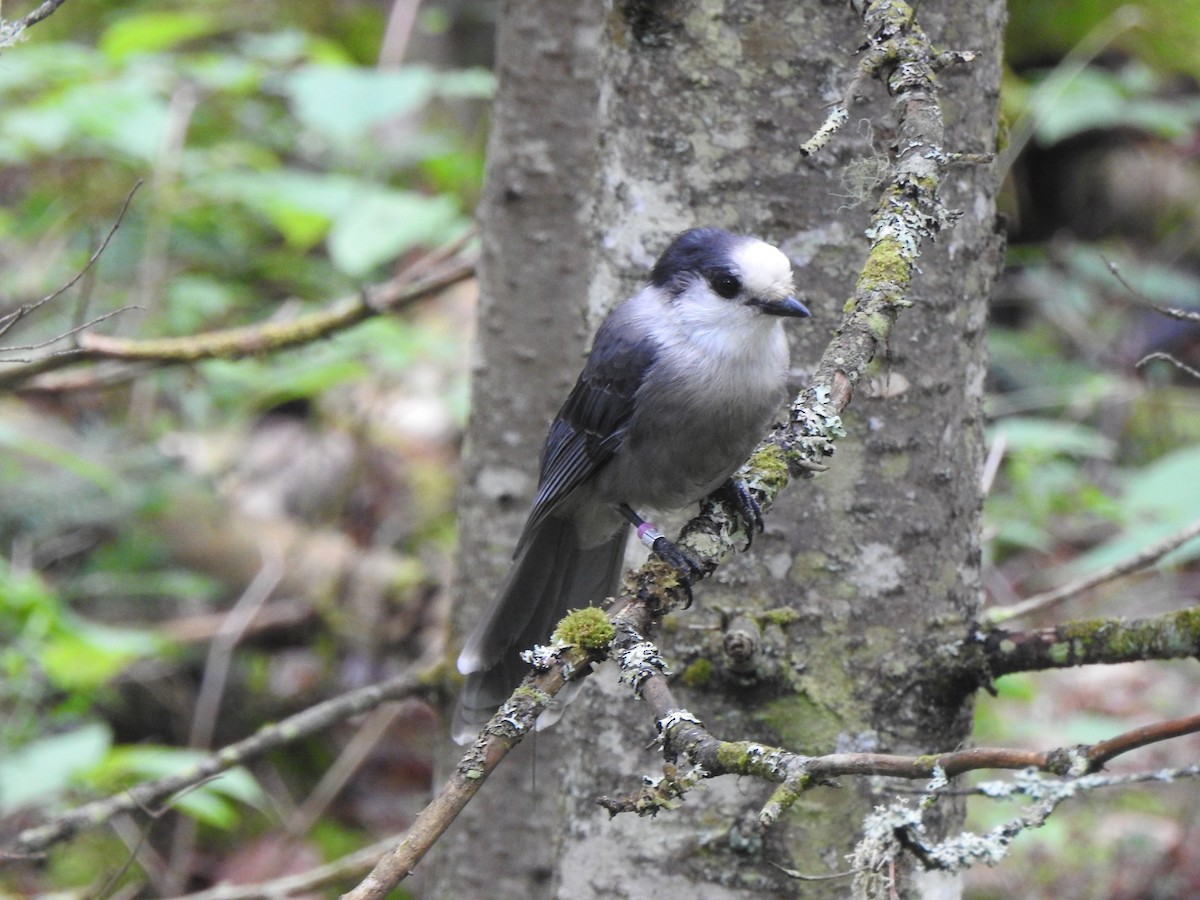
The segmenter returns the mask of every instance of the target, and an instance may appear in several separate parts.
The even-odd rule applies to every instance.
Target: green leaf
[[[1128,558],[1181,529],[1200,515],[1200,446],[1182,449],[1164,457],[1129,476],[1119,508],[1127,524],[1120,534],[1072,561],[1067,568],[1072,575],[1089,572]],[[1200,538],[1195,538],[1169,554],[1159,563],[1165,568],[1200,558]]]
[[[340,358],[334,346],[305,349],[301,352],[276,356],[267,364],[252,360],[227,361],[215,360],[204,363],[203,370],[216,399],[236,404],[240,409],[258,409],[294,399],[312,397],[332,387],[365,378],[371,370],[360,361]]]
[[[158,155],[167,118],[167,102],[146,79],[132,76],[121,80],[78,85],[66,91],[58,101],[61,110],[71,123],[73,134],[85,139],[89,139],[139,161],[153,163]]]
[[[412,66],[396,70],[381,70],[346,66],[308,65],[298,69],[285,80],[285,90],[290,97],[295,115],[302,124],[338,142],[351,142],[361,139],[375,125],[413,112],[421,108],[434,93],[437,77],[429,68]]]
[[[150,631],[118,628],[80,621],[72,622],[72,629],[49,639],[38,655],[47,676],[57,686],[69,692],[96,690],[115,676],[133,660],[156,654],[164,646],[164,642]]]
[[[193,11],[157,11],[130,15],[120,18],[100,36],[99,47],[111,60],[120,61],[136,53],[158,52],[172,49],[192,39],[216,33],[221,27],[219,20],[210,14]]]
[[[96,765],[110,747],[111,736],[107,727],[100,723],[92,723],[73,730],[37,740],[0,756],[0,814],[9,812],[21,806],[49,798],[65,789],[76,775]]]
[[[1054,144],[1088,130],[1127,127],[1155,134],[1166,139],[1180,138],[1190,133],[1200,112],[1200,105],[1175,99],[1163,100],[1132,91],[1120,74],[1090,66],[1078,72],[1068,83],[1053,75],[1031,95],[1038,139],[1045,144]]]
[[[310,173],[291,169],[282,169],[277,171],[215,173],[195,180],[190,186],[198,193],[222,202],[239,202],[259,213],[281,232],[290,245],[299,249],[306,249],[314,245],[326,235],[332,220],[357,199],[378,188],[349,176]]]
[[[1072,456],[1111,459],[1116,451],[1114,442],[1095,430],[1082,425],[1032,417],[1014,417],[1004,418],[988,429],[989,443],[1003,436],[1009,451],[1029,451],[1046,455],[1066,454]]]
[[[227,801],[232,800],[260,809],[268,807],[266,795],[254,777],[243,767],[234,767],[193,788],[179,792],[171,800],[171,806],[207,824],[228,830],[237,824],[238,816],[236,808]],[[139,745],[115,747],[88,775],[93,783],[105,790],[113,790],[139,781],[187,772],[208,756],[203,751],[162,746]]]
[[[103,69],[103,61],[92,47],[69,42],[59,42],[48,44],[33,43],[22,45],[19,52],[7,52],[0,67],[0,97],[18,90],[37,89],[44,90],[56,88],[64,84],[84,82],[97,76],[98,69]]]
[[[339,214],[329,235],[328,243],[331,259],[338,268],[355,278],[365,275],[377,266],[416,246],[445,242],[460,225],[457,204],[445,195],[431,197],[409,192],[376,193]]]

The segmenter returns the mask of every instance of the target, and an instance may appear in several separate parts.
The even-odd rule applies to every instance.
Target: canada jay
[[[598,331],[584,369],[551,426],[542,454],[538,489],[506,581],[467,640],[457,665],[466,678],[453,723],[453,736],[460,744],[472,739],[528,671],[519,652],[548,642],[555,623],[571,609],[599,604],[617,590],[630,523],[644,543],[679,568],[686,580],[691,574],[687,559],[634,510],[680,508],[727,484],[745,504],[749,496],[729,478],[750,453],[784,400],[789,351],[780,316],[807,317],[808,309],[794,298],[791,263],[781,251],[760,240],[705,227],[684,232],[670,244],[653,268],[648,285],[610,313]]]

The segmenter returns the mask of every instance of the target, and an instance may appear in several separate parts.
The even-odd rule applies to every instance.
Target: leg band
[[[644,522],[637,526],[637,536],[642,543],[649,548],[653,549],[655,541],[664,537],[662,533],[656,530],[654,526],[648,522]]]

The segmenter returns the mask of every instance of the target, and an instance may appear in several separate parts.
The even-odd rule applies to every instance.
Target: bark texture
[[[567,311],[587,300],[589,325],[637,286],[671,235],[693,225],[715,225],[759,235],[782,246],[799,266],[798,285],[815,316],[791,329],[796,370],[810,368],[837,322],[863,256],[875,174],[888,139],[887,97],[876,83],[844,133],[811,161],[796,152],[849,82],[863,35],[847,5],[776,0],[697,0],[690,2],[616,2],[602,21],[594,4],[506,4],[502,17],[501,82],[483,223],[487,235],[482,347],[489,382],[509,378],[511,396],[477,383],[463,521],[463,595],[478,604],[497,581],[533,484],[538,442],[577,368],[582,337]],[[962,636],[978,607],[981,417],[986,296],[999,263],[991,171],[985,167],[957,169],[942,196],[965,215],[922,260],[914,308],[903,313],[873,384],[859,388],[830,472],[786,495],[753,547],[698,587],[695,608],[669,618],[660,646],[681,677],[683,701],[720,738],[762,740],[813,754],[849,749],[929,753],[953,748],[969,736],[970,707],[916,691],[906,675],[932,646]],[[765,837],[752,824],[772,787],[729,779],[703,782],[679,809],[653,819],[609,818],[594,799],[636,790],[640,776],[661,770],[647,715],[610,673],[594,675],[551,736],[538,738],[536,775],[512,759],[507,784],[487,784],[466,823],[457,823],[441,853],[452,869],[483,871],[490,896],[517,896],[498,885],[521,881],[532,896],[702,898],[795,896],[798,887],[771,862],[815,875],[844,871],[864,814],[878,801],[865,781],[813,792]],[[994,149],[1004,4],[998,0],[920,6],[921,24],[940,47],[978,51],[974,65],[942,73],[949,151],[988,152]],[[538,245],[512,218],[531,195],[506,203],[506,185],[526,178],[534,158],[565,176],[556,192],[582,191],[551,226],[538,209],[527,224],[552,232]],[[538,42],[513,36],[557,29],[546,41],[591,74],[546,88],[545,75],[523,71],[538,54]],[[805,897],[846,897],[849,880],[803,884]],[[501,323],[536,353],[499,357]],[[481,889],[442,876],[431,896],[469,896]],[[516,276],[533,263],[557,289]],[[919,880],[900,884],[906,896],[934,890]],[[488,485],[509,484],[503,503]],[[547,116],[553,108],[575,124]]]
[[[481,290],[468,436],[459,509],[460,546],[457,623],[459,635],[467,632],[505,575],[536,485],[537,463],[547,427],[582,366],[589,331],[583,305],[591,272],[590,198],[597,153],[598,52],[603,14],[599,4],[507,0],[499,4],[496,69],[499,87],[492,114],[485,193],[481,200]],[[429,880],[421,895],[452,898],[545,896],[557,864],[560,819],[554,794],[563,733],[550,731],[519,747],[455,823],[418,874]],[[461,753],[448,742],[443,759],[452,766]]]

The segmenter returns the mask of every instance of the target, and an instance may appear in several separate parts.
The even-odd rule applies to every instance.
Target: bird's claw
[[[703,575],[705,570],[702,564],[695,558],[675,545],[664,536],[660,536],[653,541],[652,549],[655,554],[674,569],[678,575],[686,596],[686,602],[683,609],[690,608],[693,603],[692,581]]]
[[[765,527],[762,508],[743,482],[731,477],[716,493],[719,498],[730,506],[746,527],[747,542],[743,550],[748,550],[752,545],[754,534],[763,532]]]

